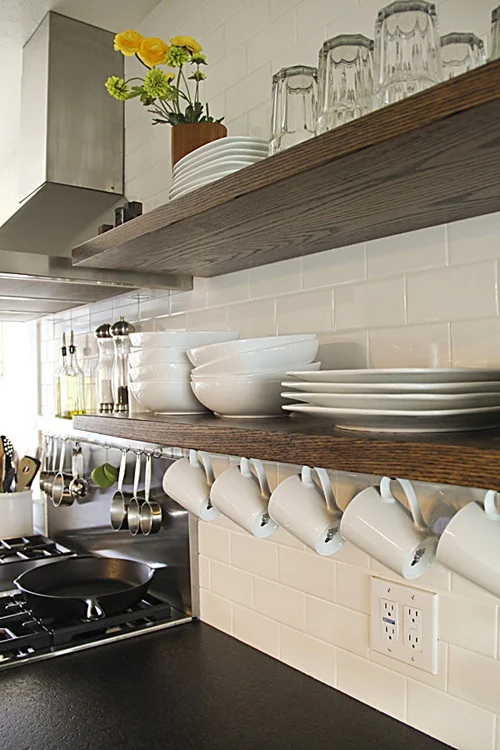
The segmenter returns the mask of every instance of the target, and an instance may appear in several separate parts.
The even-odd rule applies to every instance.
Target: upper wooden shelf
[[[129,417],[121,416],[79,416],[72,419],[75,429],[121,438],[173,447],[203,450],[213,454],[232,455],[293,464],[317,466],[342,471],[399,477],[427,482],[500,490],[500,431],[487,430],[483,432],[449,434],[437,436],[366,434],[334,430],[324,422],[300,417],[269,419],[220,419],[211,415],[170,417],[150,414],[140,414]]]
[[[500,210],[500,59],[354,121],[222,179],[78,246],[73,252],[73,264],[94,267],[204,276],[216,275]]]

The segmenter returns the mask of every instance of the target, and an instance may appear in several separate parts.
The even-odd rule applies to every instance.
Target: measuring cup
[[[72,459],[72,475],[73,477],[69,485],[69,490],[73,499],[80,499],[85,497],[88,493],[89,486],[88,483],[83,476],[84,468],[83,452],[81,446],[77,443],[74,448]]]
[[[74,499],[70,490],[70,484],[73,477],[64,472],[64,466],[66,451],[66,439],[62,439],[62,444],[58,471],[53,481],[51,495],[53,503],[55,507],[68,506],[73,504]]]
[[[139,515],[140,529],[143,534],[147,535],[156,533],[160,530],[162,522],[162,509],[159,503],[155,501],[150,501],[151,478],[152,468],[152,454],[148,453],[146,457],[145,482],[145,501],[140,508]]]
[[[128,506],[127,513],[127,518],[128,528],[131,534],[134,536],[140,533],[140,510],[141,502],[138,497],[138,490],[140,481],[141,467],[141,458],[142,452],[137,452],[136,462],[134,475],[133,496]]]
[[[119,468],[117,489],[113,495],[110,506],[110,517],[112,529],[116,531],[128,528],[127,514],[130,498],[125,496],[123,492],[123,485],[126,468],[126,461],[128,449],[122,449],[122,455]],[[136,459],[139,459],[139,454]]]

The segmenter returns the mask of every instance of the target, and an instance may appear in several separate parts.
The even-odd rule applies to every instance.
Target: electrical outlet
[[[438,657],[438,595],[433,592],[415,588],[372,576],[371,599],[371,649],[403,662],[437,675]]]

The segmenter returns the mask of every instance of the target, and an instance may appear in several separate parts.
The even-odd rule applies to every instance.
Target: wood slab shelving
[[[342,471],[399,477],[427,482],[500,490],[500,430],[450,434],[438,436],[394,435],[383,434],[373,435],[335,430],[320,420],[313,420],[301,417],[253,420],[226,420],[207,415],[169,417],[150,414],[139,414],[130,417],[89,415],[75,417],[72,424],[76,429],[104,435],[173,447],[203,450],[211,453],[256,458],[284,463],[314,465]]]
[[[500,210],[500,59],[482,67],[326,133],[164,205],[143,216],[84,243],[73,250],[73,263],[82,266],[205,276],[212,276]]]

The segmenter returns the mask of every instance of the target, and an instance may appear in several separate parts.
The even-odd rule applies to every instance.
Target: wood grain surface
[[[325,422],[297,416],[286,418],[251,420],[222,419],[209,415],[171,417],[149,414],[130,416],[79,416],[72,419],[75,429],[116,437],[173,447],[203,450],[211,453],[246,457],[292,464],[318,466],[342,471],[399,477],[427,482],[500,490],[500,430],[488,430],[483,432],[447,434],[443,436],[401,436],[362,434],[333,429]]]
[[[500,106],[500,59],[326,133],[164,205],[124,225],[91,240],[73,250],[73,263],[95,267],[155,271],[202,276],[211,276],[499,210],[500,143],[499,138]]]

